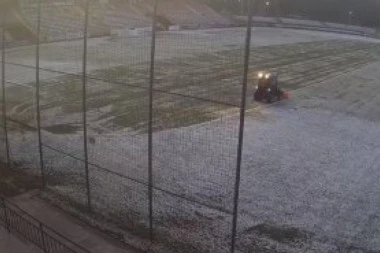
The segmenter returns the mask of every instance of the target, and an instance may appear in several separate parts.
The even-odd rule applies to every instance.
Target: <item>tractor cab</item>
[[[273,73],[265,72],[259,72],[258,75],[258,82],[255,91],[254,96],[254,100],[257,101],[264,101],[268,103],[270,103],[276,100],[281,100],[284,94],[284,93],[278,86],[278,81],[277,74]]]

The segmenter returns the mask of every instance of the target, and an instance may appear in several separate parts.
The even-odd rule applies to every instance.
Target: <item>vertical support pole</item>
[[[43,235],[45,235],[43,227],[43,225],[40,221],[39,226],[40,234],[42,242],[42,248],[44,252],[45,253],[49,252],[47,250],[47,249],[45,241],[45,236]]]
[[[91,199],[91,195],[89,181],[89,175],[88,152],[88,147],[87,124],[87,110],[86,97],[87,75],[87,52],[88,34],[89,12],[89,4],[90,4],[89,0],[86,0],[85,7],[85,14],[84,31],[83,60],[82,87],[82,91],[83,99],[82,97],[83,113],[83,118],[84,140],[84,148],[85,170],[86,177],[87,197],[87,202],[89,211],[92,211]]]
[[[149,122],[148,147],[148,167],[149,189],[148,188],[149,196],[149,220],[150,238],[152,241],[154,236],[153,231],[153,160],[152,162],[153,154],[153,91],[155,64],[156,37],[156,26],[157,10],[158,0],[155,0],[154,7],[154,11],[152,19],[152,31],[151,48],[150,71],[149,94]]]
[[[10,232],[10,221],[8,216],[6,203],[5,199],[1,197],[0,200],[1,204],[2,203],[4,210],[5,222],[7,231]]]
[[[7,14],[5,9],[4,8],[1,14],[2,14],[2,37],[1,56],[2,60],[1,64],[2,74],[2,81],[1,79],[2,85],[2,106],[3,112],[2,110],[3,116],[3,124],[5,136],[5,141],[6,155],[7,161],[6,161],[9,168],[11,167],[11,162],[10,158],[9,145],[8,135],[7,120],[6,99],[6,89],[5,84],[6,86],[5,77],[5,52],[6,46],[5,48],[6,41],[5,36],[7,19],[6,18]]]
[[[238,142],[237,155],[237,160],[236,173],[234,195],[234,202],[233,213],[232,230],[231,253],[235,252],[236,241],[237,229],[238,211],[239,197],[240,185],[241,169],[242,153],[243,149],[244,127],[245,121],[246,99],[247,86],[249,66],[250,50],[251,41],[252,23],[252,0],[248,0],[248,20],[245,45],[244,66],[243,79],[241,96],[240,117]]]
[[[40,105],[40,37],[41,15],[41,1],[43,0],[38,0],[37,26],[36,45],[36,100],[36,110],[37,124],[38,138],[39,154],[41,173],[41,177],[42,189],[45,189],[46,185],[45,170],[44,166],[43,153],[42,143],[41,126]]]

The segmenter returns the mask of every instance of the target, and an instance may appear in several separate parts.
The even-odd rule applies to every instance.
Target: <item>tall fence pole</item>
[[[250,50],[251,41],[252,23],[252,0],[248,0],[248,20],[245,45],[244,66],[243,79],[241,96],[240,117],[238,142],[237,155],[236,178],[235,179],[234,200],[233,215],[232,230],[231,253],[235,252],[236,241],[237,229],[238,211],[239,197],[240,186],[241,168],[242,154],[243,148],[244,128],[245,120],[246,100],[247,86],[249,66]]]
[[[9,233],[10,231],[10,222],[7,211],[7,206],[4,198],[0,196],[0,206],[1,204],[4,210],[4,216],[6,228]]]
[[[48,253],[47,246],[46,248],[45,235],[43,225],[40,221],[39,224],[39,228],[42,244],[42,248],[44,253]]]
[[[154,236],[153,231],[153,160],[152,162],[153,156],[153,89],[155,69],[155,61],[156,39],[156,26],[157,10],[158,0],[155,0],[154,5],[154,10],[152,18],[152,30],[151,49],[150,70],[149,93],[149,126],[148,132],[149,130],[148,139],[148,170],[149,186],[148,190],[149,194],[149,220],[150,238],[152,241]]]
[[[6,98],[6,89],[5,84],[6,86],[5,75],[5,50],[6,38],[5,40],[6,24],[7,20],[6,18],[7,14],[5,9],[3,8],[1,12],[2,16],[2,42],[1,51],[2,51],[1,55],[2,61],[1,65],[2,73],[2,81],[1,79],[2,85],[2,106],[3,112],[2,110],[3,116],[3,123],[5,138],[6,158],[8,167],[10,168],[11,166],[10,154],[9,149],[8,133],[7,122]]]
[[[39,154],[41,173],[42,189],[45,189],[46,185],[45,170],[44,166],[43,151],[42,144],[41,125],[40,104],[40,37],[41,15],[41,1],[43,0],[38,0],[37,26],[36,45],[36,108],[37,125],[38,137]]]
[[[89,174],[88,151],[88,147],[87,124],[87,106],[86,101],[87,71],[87,52],[88,36],[89,14],[89,4],[90,4],[89,0],[86,0],[85,5],[85,17],[84,28],[83,51],[83,60],[82,87],[82,91],[83,99],[82,97],[83,113],[83,120],[84,142],[84,150],[85,168],[86,180],[87,196],[87,200],[88,208],[91,212],[92,208],[91,201],[91,195],[89,181]]]

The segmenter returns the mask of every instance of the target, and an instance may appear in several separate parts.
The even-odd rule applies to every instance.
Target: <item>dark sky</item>
[[[282,16],[298,16],[325,21],[330,21],[344,23],[348,23],[367,26],[380,27],[380,0],[254,0],[256,4],[255,11],[256,15],[269,15],[273,16],[277,15]],[[214,7],[237,13],[241,11],[239,0],[204,0],[210,2]],[[270,8],[267,8],[265,2],[270,1]],[[247,0],[241,0],[246,2]]]
[[[295,14],[301,15],[315,19],[347,23],[351,23],[379,27],[380,15],[380,5],[378,0],[277,0],[284,14]]]

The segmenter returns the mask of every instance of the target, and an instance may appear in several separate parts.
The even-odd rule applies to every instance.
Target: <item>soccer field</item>
[[[379,185],[380,148],[377,143],[379,114],[380,44],[374,39],[320,32],[272,28],[253,28],[247,98],[247,117],[245,127],[238,234],[238,249],[242,252],[374,252],[380,251]],[[234,189],[245,32],[239,28],[195,31],[161,32],[157,35],[153,103],[153,145],[154,219],[157,235],[164,242],[169,241],[173,252],[228,252]],[[86,97],[87,113],[90,189],[96,212],[117,224],[122,229],[144,234],[148,220],[147,186],[148,182],[148,139],[147,135],[149,106],[150,35],[141,35],[122,38],[89,38]],[[41,118],[44,158],[49,189],[83,207],[86,203],[86,188],[83,145],[82,40],[41,44]],[[9,119],[9,139],[12,162],[20,168],[31,168],[32,173],[39,173],[39,159],[36,130],[35,73],[35,47],[29,46],[6,50],[6,108]],[[262,70],[278,72],[281,87],[290,92],[292,99],[271,105],[263,105],[251,101],[257,73]]]

